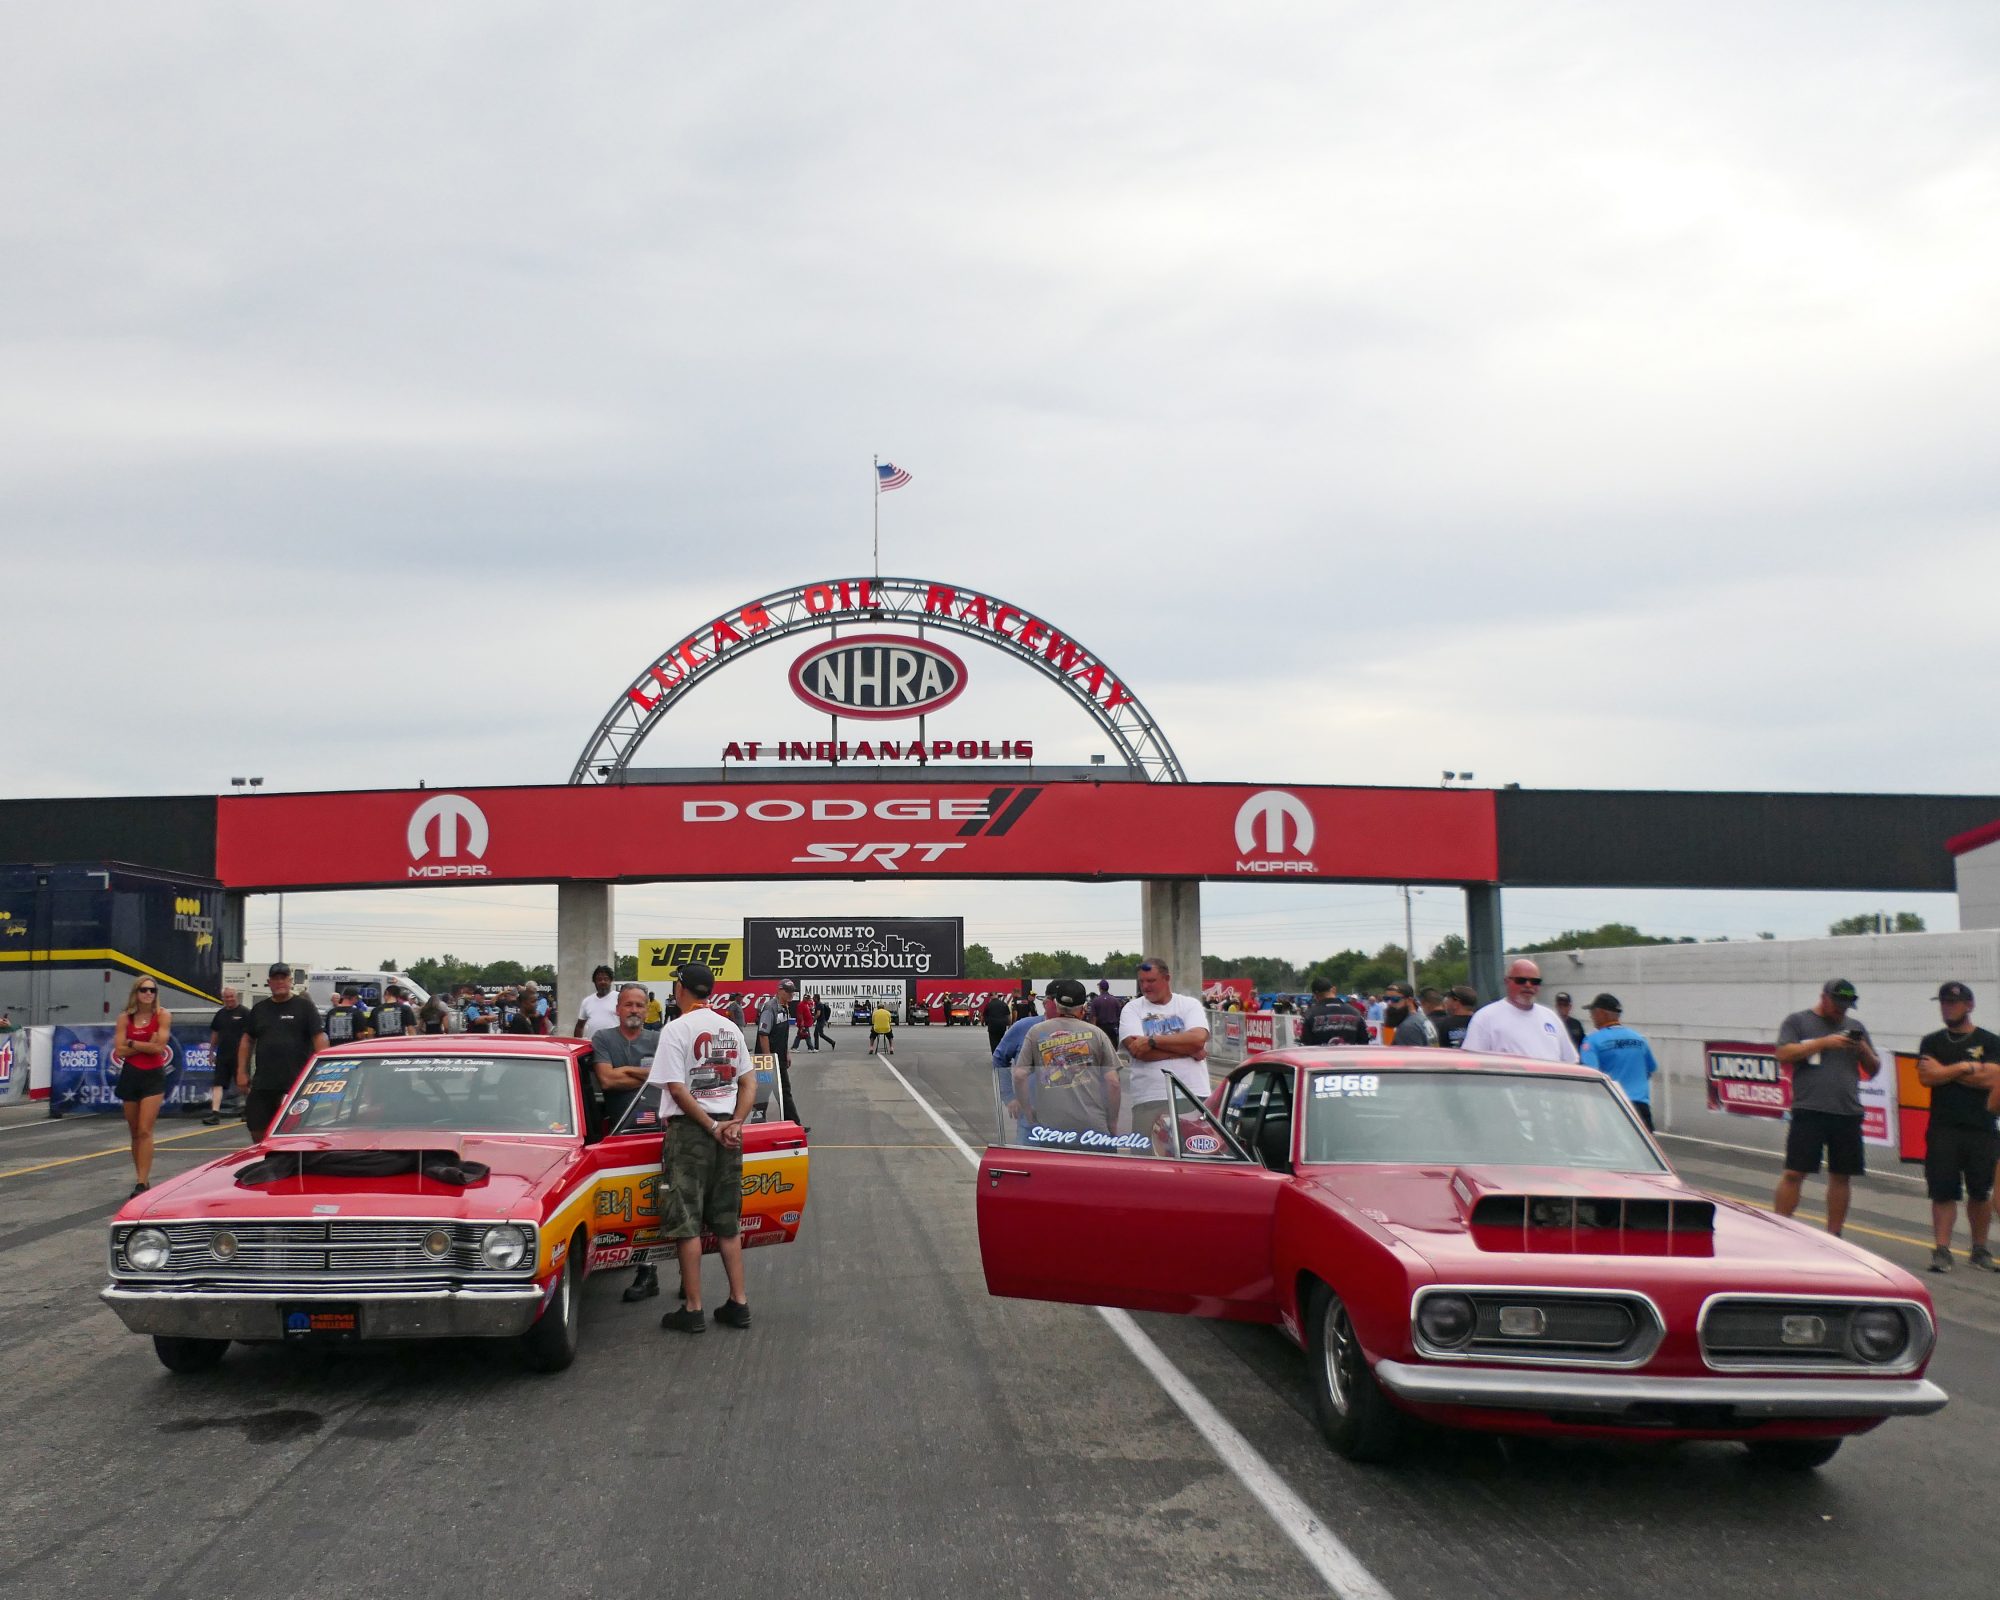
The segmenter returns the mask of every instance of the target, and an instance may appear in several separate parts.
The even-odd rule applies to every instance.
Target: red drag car
[[[1182,1095],[1154,1129],[1134,1136],[1029,1124],[1025,1143],[987,1149],[977,1185],[981,1248],[990,1293],[1279,1324],[1308,1353],[1317,1417],[1331,1446],[1358,1461],[1390,1455],[1410,1416],[1468,1429],[1626,1439],[1737,1440],[1769,1464],[1810,1469],[1889,1416],[1931,1414],[1947,1397],[1923,1375],[1935,1340],[1931,1301],[1918,1279],[1874,1255],[1795,1222],[1701,1193],[1677,1177],[1619,1092],[1595,1070],[1496,1057],[1360,1047],[1276,1051],[1234,1070],[1205,1107]]]
[[[662,1135],[653,1090],[641,1091],[611,1123],[583,1041],[531,1036],[451,1035],[365,1041],[321,1052],[306,1067],[264,1141],[178,1176],[127,1202],[110,1224],[111,1283],[102,1296],[132,1331],[152,1335],[159,1359],[176,1372],[212,1368],[233,1340],[313,1342],[470,1336],[517,1337],[531,1366],[559,1371],[577,1352],[579,1288],[588,1272],[673,1254],[660,1235],[655,1201]],[[744,1134],[742,1236],[746,1247],[786,1242],[797,1234],[808,1190],[804,1129],[778,1117],[782,1104],[766,1097]],[[775,1096],[774,1074],[760,1071],[760,1096]]]

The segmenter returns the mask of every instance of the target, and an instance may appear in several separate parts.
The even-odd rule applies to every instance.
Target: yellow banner
[[[640,981],[670,980],[678,967],[690,961],[707,964],[718,982],[742,982],[744,967],[744,942],[741,938],[669,937],[641,939],[637,959],[637,976]]]

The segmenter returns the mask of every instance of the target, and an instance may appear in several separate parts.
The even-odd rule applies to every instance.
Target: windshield
[[[1666,1170],[1608,1080],[1462,1071],[1398,1071],[1376,1073],[1312,1072],[1303,1160],[1310,1163],[1353,1163],[1581,1167],[1630,1172],[1658,1172]]]
[[[357,1057],[322,1056],[313,1063],[273,1131],[279,1135],[328,1131],[445,1130],[470,1133],[569,1134],[574,1132],[570,1061],[545,1057],[443,1054]]]

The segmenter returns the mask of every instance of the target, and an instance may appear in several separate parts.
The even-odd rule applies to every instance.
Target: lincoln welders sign
[[[746,969],[751,978],[909,977],[913,978],[956,977],[962,972],[963,918],[914,918],[865,921],[838,919],[745,919]]]

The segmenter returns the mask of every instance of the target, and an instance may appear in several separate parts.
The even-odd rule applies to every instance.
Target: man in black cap
[[[1440,1045],[1451,1048],[1461,1048],[1472,1018],[1479,1006],[1477,991],[1468,985],[1458,985],[1448,990],[1444,996],[1445,1020],[1440,1026]]]
[[[804,1125],[803,1118],[797,1107],[789,1074],[789,1046],[798,986],[789,977],[780,982],[776,993],[765,1000],[759,1010],[757,1025],[757,1054],[775,1054],[781,1090],[788,1119]]]
[[[1798,1207],[1804,1177],[1818,1172],[1823,1152],[1827,1163],[1827,1232],[1841,1234],[1850,1202],[1852,1178],[1865,1170],[1859,1078],[1874,1078],[1881,1064],[1864,1025],[1849,1014],[1859,995],[1853,984],[1844,978],[1827,981],[1815,1006],[1786,1016],[1778,1030],[1777,1059],[1792,1066],[1792,1113],[1781,1178],[1773,1202],[1778,1215],[1790,1217]]]
[[[1121,1092],[1118,1058],[1109,1036],[1088,1017],[1089,999],[1081,981],[1057,978],[1044,991],[1054,1013],[1029,1025],[1012,1069],[1015,1104],[1034,1108],[1028,1139],[1063,1148],[1111,1149],[1117,1130]]]
[[[312,1055],[329,1047],[319,1013],[309,998],[293,992],[291,968],[281,961],[268,968],[269,996],[252,1007],[238,1047],[238,1080],[247,1076],[251,1085],[244,1101],[244,1116],[253,1140],[262,1141],[276,1117],[278,1108]]]
[[[1365,1045],[1369,1043],[1366,1020],[1358,1012],[1334,995],[1331,978],[1320,976],[1313,979],[1310,986],[1313,997],[1301,1018],[1301,1043],[1308,1046]]]
[[[1413,987],[1405,981],[1395,981],[1385,988],[1386,1003],[1382,1024],[1387,1043],[1400,1047],[1427,1047],[1437,1045],[1439,1041],[1436,1028],[1417,1004]]]
[[[1553,1006],[1579,1055],[1584,1041],[1585,1031],[1580,1020],[1573,1015],[1573,997],[1566,991],[1558,991],[1553,998]]]
[[[1988,1245],[1996,1162],[2000,1162],[2000,1132],[1989,1102],[2000,1085],[2000,1037],[1972,1024],[1973,993],[1965,983],[1954,981],[1943,984],[1935,996],[1944,1026],[1924,1037],[1919,1046],[1918,1078],[1932,1091],[1923,1168],[1932,1206],[1935,1245],[1929,1270],[1944,1274],[1954,1268],[1950,1244],[1961,1194],[1966,1200],[1973,1267],[1998,1271]]]

